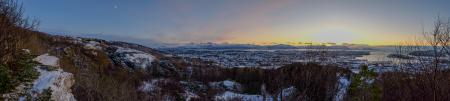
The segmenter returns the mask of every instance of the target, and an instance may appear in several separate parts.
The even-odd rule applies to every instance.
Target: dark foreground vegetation
[[[36,63],[31,60],[36,56],[46,53],[59,57],[60,68],[67,72],[74,74],[75,83],[72,87],[72,92],[77,100],[86,101],[132,101],[145,100],[156,101],[170,99],[179,101],[187,99],[184,95],[187,87],[192,92],[199,96],[190,100],[208,101],[213,100],[216,95],[226,90],[209,87],[207,83],[228,80],[236,81],[241,84],[243,89],[235,92],[246,94],[262,95],[263,93],[277,97],[283,88],[293,86],[298,90],[287,97],[281,97],[282,100],[295,101],[327,101],[334,100],[338,90],[338,83],[340,78],[347,78],[351,83],[343,100],[356,101],[450,101],[450,71],[445,67],[441,67],[438,57],[431,63],[424,64],[419,68],[412,70],[413,72],[398,71],[377,73],[363,65],[360,73],[356,74],[347,69],[329,65],[317,65],[320,63],[295,63],[276,69],[244,68],[222,68],[197,59],[186,60],[178,57],[168,57],[155,50],[138,45],[119,42],[111,42],[95,39],[82,39],[81,42],[92,41],[100,42],[103,49],[99,50],[85,49],[82,45],[73,43],[74,38],[49,35],[35,30],[38,24],[36,21],[24,18],[21,7],[13,0],[0,0],[0,94],[5,94],[14,90],[16,86],[35,80],[39,74],[34,68]],[[120,46],[134,49],[149,53],[155,56],[156,60],[152,62],[152,66],[146,69],[126,68],[134,66],[118,63],[111,54],[116,48],[111,46]],[[443,26],[439,24],[433,36],[443,36],[438,39],[431,39],[436,50],[432,56],[441,57],[436,54],[445,54],[450,39],[443,40],[448,33],[439,31]],[[150,93],[138,90],[144,81],[150,81],[156,79],[163,81],[156,84],[160,89]],[[47,90],[43,97],[34,100],[49,100],[51,91]],[[0,100],[8,100],[1,95]],[[24,50],[28,48],[29,52]]]
[[[233,68],[229,69],[219,68],[211,68],[205,67],[195,68],[191,80],[206,82],[211,82],[215,81],[232,80],[240,83],[245,87],[243,93],[250,94],[261,94],[262,86],[263,84],[270,95],[277,95],[283,88],[287,88],[291,86],[295,86],[298,90],[291,98],[287,98],[293,101],[298,100],[311,100],[315,101],[320,100],[332,100],[334,96],[337,89],[336,83],[338,79],[338,74],[349,74],[350,71],[336,67],[330,66],[322,66],[315,64],[310,64],[294,63],[296,64],[287,65],[282,67],[278,69],[270,69],[248,68]],[[217,91],[206,91],[209,92],[219,92]]]

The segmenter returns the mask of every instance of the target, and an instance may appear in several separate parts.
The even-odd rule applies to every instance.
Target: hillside
[[[435,22],[435,27],[431,33],[424,32],[425,35],[431,35],[427,41],[431,46],[407,46],[404,54],[400,45],[398,52],[385,56],[409,61],[404,63],[368,62],[364,60],[354,60],[358,57],[371,54],[369,46],[356,44],[344,44],[340,46],[335,43],[329,43],[334,50],[326,51],[326,45],[292,46],[283,44],[266,46],[247,44],[219,44],[209,43],[197,45],[193,44],[174,49],[168,46],[158,46],[160,50],[137,44],[111,40],[53,35],[39,31],[39,20],[24,17],[24,10],[18,0],[0,0],[0,101],[161,101],[430,101],[450,101],[450,73],[449,69],[450,51],[450,24],[439,19]],[[185,52],[205,53],[204,57],[192,57],[188,54],[176,54]],[[302,52],[277,50],[278,49],[295,49],[311,48]],[[255,52],[251,49],[274,49],[275,51]],[[364,51],[340,51],[340,49],[364,49]],[[391,46],[378,49],[383,50],[393,49]],[[142,42],[142,40],[126,40],[130,42]],[[299,58],[305,58],[309,61],[298,61]],[[242,49],[250,49],[249,52],[243,52]],[[232,63],[226,66],[220,63]],[[116,4],[113,9],[119,9]],[[274,63],[276,67],[269,67]],[[344,56],[339,57],[333,54]],[[429,50],[419,50],[424,48]],[[199,51],[189,49],[199,49]]]
[[[197,59],[189,59],[172,56],[168,54],[164,54],[156,50],[139,45],[122,42],[111,42],[98,39],[76,38],[50,35],[43,33],[34,31],[27,33],[19,33],[15,36],[25,36],[16,41],[21,44],[14,50],[18,53],[25,50],[31,55],[38,64],[34,68],[39,72],[40,76],[35,80],[29,91],[17,91],[21,89],[13,90],[13,93],[22,92],[21,95],[36,91],[41,92],[48,87],[52,90],[51,99],[62,99],[66,100],[70,99],[83,100],[156,100],[186,100],[190,99],[205,100],[257,99],[272,99],[281,98],[279,93],[284,92],[290,92],[286,94],[281,94],[283,99],[296,99],[301,96],[313,99],[329,100],[333,99],[337,92],[337,88],[339,76],[335,75],[345,73],[336,67],[331,67],[327,68],[316,65],[295,64],[275,70],[271,70],[252,68],[239,68],[227,69],[212,65]],[[40,84],[41,81],[46,79],[54,82],[58,82],[62,85]],[[23,98],[23,96],[15,96],[3,97],[7,99],[14,99]],[[59,94],[69,96],[64,98],[58,98]],[[309,71],[318,71],[313,75],[309,75]],[[307,93],[294,92],[298,90],[309,92]],[[54,69],[42,69],[42,67],[50,67]],[[321,97],[312,94],[319,94]],[[11,57],[16,57],[13,53]],[[309,77],[314,80],[308,80]],[[318,88],[319,90],[310,88]]]

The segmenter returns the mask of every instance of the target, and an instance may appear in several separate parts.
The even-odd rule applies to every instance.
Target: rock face
[[[119,63],[120,63],[130,68],[135,69],[145,69],[151,66],[155,58],[153,55],[140,51],[134,49],[119,47],[115,47],[117,48],[116,51],[111,54],[112,59]]]

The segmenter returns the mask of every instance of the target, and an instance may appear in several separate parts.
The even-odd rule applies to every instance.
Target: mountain
[[[210,43],[199,43],[179,44],[167,44],[167,46],[163,46],[156,48],[159,49],[205,49],[214,50],[233,49],[265,49],[269,50],[286,49],[345,49],[352,50],[350,49],[357,50],[374,50],[375,47],[366,46],[362,45],[352,45],[354,44],[348,45],[350,44],[342,45],[327,46],[321,45],[316,45],[300,46],[296,46],[285,44],[264,45],[246,44],[239,44],[219,43],[212,43],[208,42]]]

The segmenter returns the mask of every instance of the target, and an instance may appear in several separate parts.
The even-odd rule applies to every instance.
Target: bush
[[[9,92],[14,88],[14,82],[13,82],[14,80],[11,74],[11,70],[9,70],[9,68],[4,65],[0,65],[0,92],[1,94]]]
[[[37,97],[35,101],[54,101],[52,100],[51,100],[52,90],[50,89],[44,89],[46,90],[42,90],[44,91]]]
[[[366,65],[362,65],[364,66],[361,66],[361,70],[359,74],[355,74],[351,79],[351,82],[349,90],[349,94],[350,100],[355,101],[379,101],[381,98],[381,87],[377,86],[379,85],[374,84],[374,82],[377,76],[376,72],[372,69],[369,69]]]
[[[17,73],[17,77],[20,82],[31,82],[39,76],[39,74],[34,67],[37,65],[33,62],[32,57],[31,55],[27,54],[28,55],[24,55],[18,62],[19,67],[20,67]]]
[[[32,56],[27,54],[20,56],[17,61],[12,62],[10,65],[6,65],[0,64],[0,93],[2,94],[11,92],[17,85],[26,82],[31,82],[36,79],[39,75],[39,73],[34,68],[36,64],[32,61]],[[14,67],[15,68],[10,68],[10,67]]]

